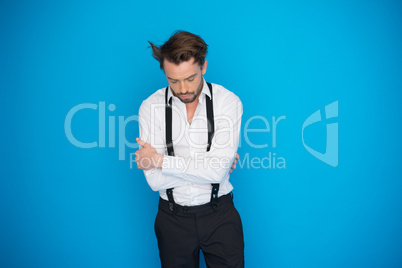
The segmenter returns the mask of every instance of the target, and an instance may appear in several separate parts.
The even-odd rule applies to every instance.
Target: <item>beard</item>
[[[201,91],[203,87],[203,79],[201,79],[200,83],[197,89],[194,93],[187,92],[182,94],[177,94],[176,97],[177,97],[184,103],[190,103],[194,102],[201,92]],[[181,96],[183,95],[190,95],[190,97],[185,99],[182,99]]]

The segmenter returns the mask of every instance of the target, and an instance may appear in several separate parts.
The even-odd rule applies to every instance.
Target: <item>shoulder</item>
[[[142,102],[155,103],[164,103],[165,99],[165,97],[166,87],[159,89],[151,95],[146,99]]]
[[[165,103],[165,97],[166,87],[159,89],[142,102],[142,103],[139,109],[139,114],[144,113],[142,112],[147,112],[151,107],[153,105],[157,106],[166,104]]]
[[[225,105],[223,106],[231,105],[229,106],[236,105],[242,105],[242,103],[239,97],[234,93],[221,85],[213,83],[211,83],[213,87],[213,94],[214,102],[220,105]]]

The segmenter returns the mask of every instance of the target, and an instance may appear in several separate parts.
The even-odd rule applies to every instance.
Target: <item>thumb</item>
[[[137,143],[141,146],[145,148],[145,147],[149,147],[150,145],[144,141],[139,138],[136,138]]]

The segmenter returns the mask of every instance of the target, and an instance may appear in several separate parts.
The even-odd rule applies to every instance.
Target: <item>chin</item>
[[[184,103],[191,103],[195,101],[196,97],[195,95],[194,97],[186,99],[184,99],[180,98],[180,100]]]
[[[183,99],[185,100],[181,99],[182,102],[185,103],[191,103],[195,101],[195,99]]]

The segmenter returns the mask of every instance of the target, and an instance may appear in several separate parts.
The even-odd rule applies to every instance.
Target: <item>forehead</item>
[[[163,64],[164,66],[164,71],[166,76],[171,78],[174,79],[184,79],[199,72],[201,70],[199,65],[196,61],[195,63],[193,58],[188,61],[184,62],[183,62],[177,65],[174,63],[170,62],[165,59]]]

